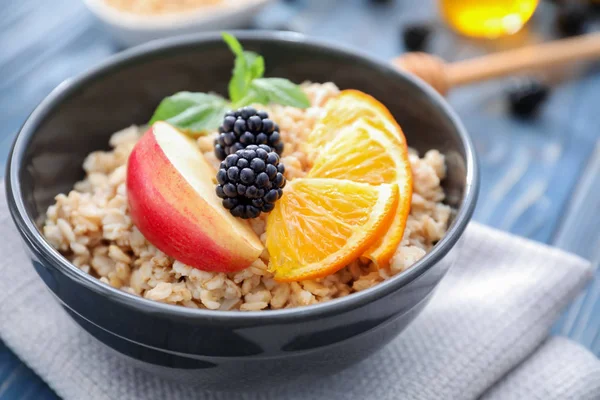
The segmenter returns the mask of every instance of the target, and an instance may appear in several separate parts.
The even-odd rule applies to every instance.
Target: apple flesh
[[[264,246],[246,221],[235,218],[223,206],[215,191],[215,172],[205,159],[193,141],[175,128],[164,122],[157,122],[146,132],[133,149],[128,162],[127,173],[127,192],[129,209],[132,220],[147,240],[166,254],[185,264],[207,271],[233,272],[247,267],[261,255]]]

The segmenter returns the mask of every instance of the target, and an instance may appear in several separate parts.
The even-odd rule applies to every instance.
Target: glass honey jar
[[[468,36],[484,38],[495,38],[515,33],[521,29],[532,16],[540,0],[440,0],[440,5],[442,16],[450,26],[458,32]]]

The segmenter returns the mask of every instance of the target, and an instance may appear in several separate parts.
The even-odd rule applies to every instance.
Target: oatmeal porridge
[[[43,232],[47,240],[77,267],[116,288],[149,299],[189,307],[216,310],[256,310],[288,308],[313,304],[348,295],[368,288],[408,268],[425,255],[446,232],[452,209],[443,203],[444,195],[440,182],[445,177],[446,169],[443,155],[434,149],[422,155],[409,148],[408,157],[413,178],[413,193],[402,239],[387,266],[377,266],[367,259],[357,258],[336,272],[324,277],[290,282],[277,282],[269,268],[269,252],[265,249],[260,256],[246,268],[235,272],[204,271],[185,264],[163,253],[147,240],[133,223],[128,207],[126,179],[128,158],[146,128],[132,126],[113,134],[110,140],[111,151],[92,152],[84,162],[85,179],[77,183],[71,193],[56,195],[56,203],[48,208]],[[284,147],[280,160],[285,166],[285,177],[292,182],[307,175],[313,162],[311,154],[307,153],[305,143],[320,117],[327,102],[338,95],[339,90],[333,83],[301,85],[310,101],[310,106],[305,109],[276,105],[262,107],[278,125]],[[215,170],[221,165],[214,152],[215,133],[197,138],[195,143]],[[264,244],[266,240],[267,214],[263,213],[256,218],[249,219],[250,226]]]

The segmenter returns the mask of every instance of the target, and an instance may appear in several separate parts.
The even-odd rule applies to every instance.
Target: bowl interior
[[[70,190],[75,182],[83,177],[82,163],[89,152],[108,148],[108,139],[112,133],[130,125],[146,123],[157,105],[164,97],[179,91],[215,92],[226,95],[234,57],[217,35],[200,40],[181,40],[170,47],[152,46],[125,54],[107,67],[93,71],[47,100],[30,136],[23,139],[28,141],[18,169],[21,190],[29,216],[39,224],[55,195]],[[422,153],[430,149],[438,149],[447,156],[448,176],[442,183],[447,194],[447,203],[458,208],[465,196],[467,152],[457,126],[438,101],[432,100],[431,91],[425,92],[413,81],[395,72],[392,68],[344,51],[327,48],[304,42],[295,36],[273,38],[241,35],[244,46],[263,55],[266,61],[266,76],[285,77],[293,81],[334,82],[342,89],[351,88],[369,93],[384,103],[394,115],[404,131],[410,146]]]

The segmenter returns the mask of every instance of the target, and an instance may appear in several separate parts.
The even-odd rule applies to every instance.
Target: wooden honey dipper
[[[453,87],[459,86],[530,70],[553,66],[573,61],[589,60],[600,57],[600,33],[593,33],[567,39],[563,39],[496,53],[476,58],[451,63],[447,63],[438,57],[425,53],[408,53],[396,58],[392,61],[395,65],[416,75],[428,83],[444,96]]]

